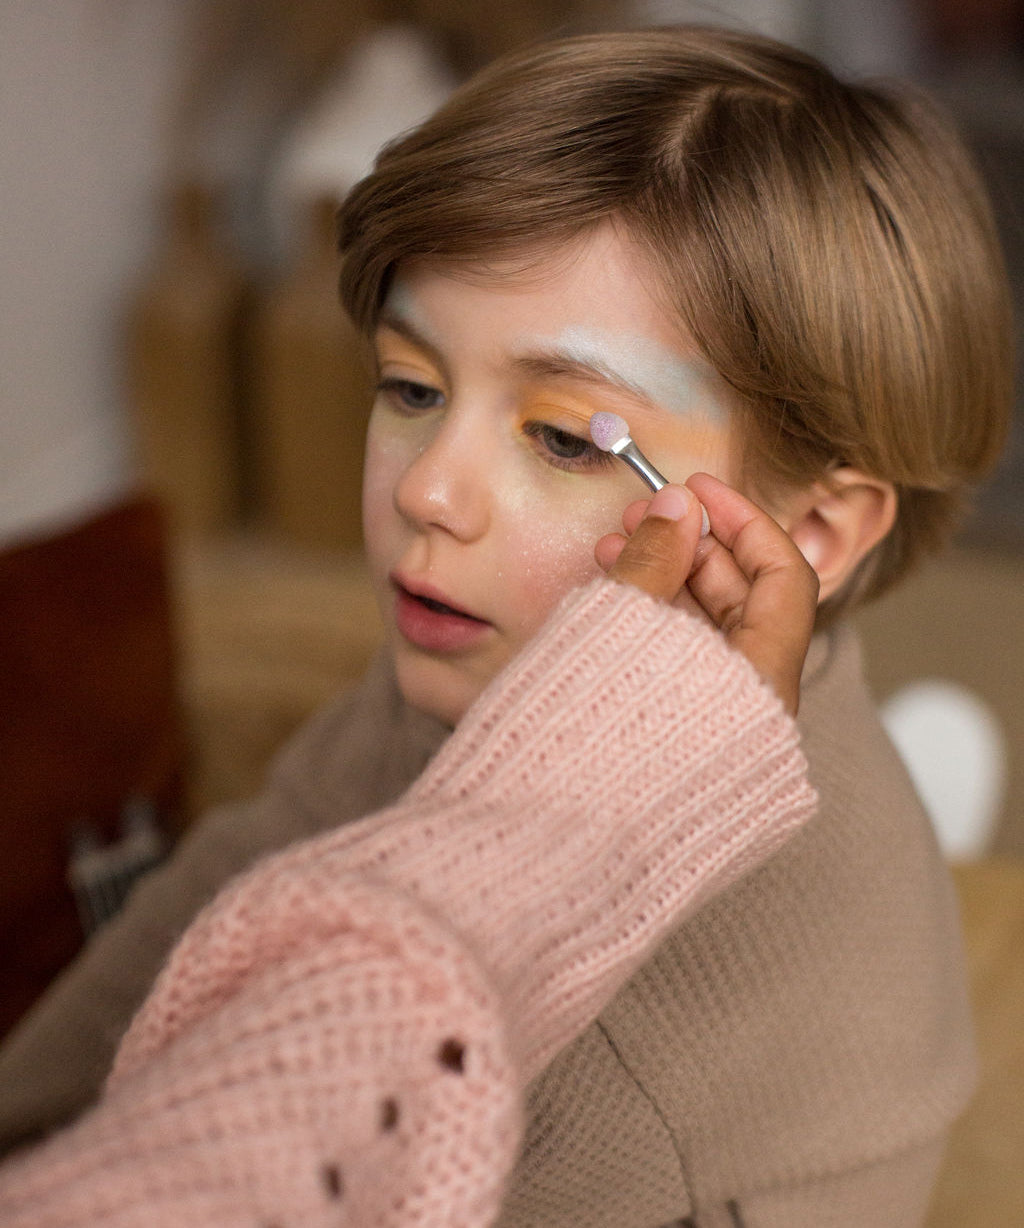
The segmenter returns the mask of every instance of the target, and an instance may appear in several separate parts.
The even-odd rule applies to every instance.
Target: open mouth
[[[396,575],[391,578],[401,598],[415,603],[434,614],[468,620],[469,622],[487,625],[485,620],[479,618],[464,609],[446,602],[426,591],[419,590],[419,586],[412,588]]]
[[[396,598],[395,612],[397,629],[407,641],[419,648],[438,653],[452,653],[474,647],[491,627],[490,623],[428,594],[416,592],[395,580]]]
[[[470,614],[429,597],[418,595],[414,593],[407,593],[411,598],[420,603],[429,610],[442,615],[451,615],[475,622],[482,623],[483,621]]]

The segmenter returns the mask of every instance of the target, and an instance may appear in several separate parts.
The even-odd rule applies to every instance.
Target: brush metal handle
[[[652,465],[632,440],[628,438],[621,448],[616,447],[611,450],[630,466],[654,492],[668,484],[668,480]]]

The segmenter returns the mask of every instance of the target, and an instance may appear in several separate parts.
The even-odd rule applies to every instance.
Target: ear
[[[818,575],[820,583],[819,602],[829,598],[842,588],[864,558],[890,532],[896,516],[898,499],[892,484],[852,468],[841,467],[829,472],[828,479],[794,494],[777,513],[779,520]]]

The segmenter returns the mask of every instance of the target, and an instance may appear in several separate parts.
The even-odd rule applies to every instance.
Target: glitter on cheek
[[[507,481],[499,492],[501,513],[499,582],[503,589],[504,615],[522,636],[532,635],[566,593],[601,573],[594,559],[594,546],[600,537],[619,528],[621,511],[628,499],[609,498],[607,483],[595,483],[593,492],[586,490],[586,480],[568,480],[560,473],[551,484],[543,482]]]
[[[364,487],[374,487],[384,484],[392,484],[411,460],[423,450],[424,442],[416,437],[411,431],[401,429],[399,424],[389,420],[386,414],[379,414],[375,408],[371,415],[366,437],[364,460]]]
[[[424,450],[426,442],[421,433],[402,429],[403,423],[384,411],[375,408],[371,415],[364,454],[362,512],[364,545],[371,572],[380,583],[397,560],[397,550],[405,535],[402,519],[395,502],[400,483],[413,462]]]

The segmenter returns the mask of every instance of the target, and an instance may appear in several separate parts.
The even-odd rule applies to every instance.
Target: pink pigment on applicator
[[[628,424],[624,418],[613,412],[601,411],[592,415],[589,422],[591,439],[598,448],[617,456],[632,468],[655,493],[670,482],[651,463],[631,438]],[[702,522],[701,537],[706,536],[711,529],[707,512],[702,504]]]

